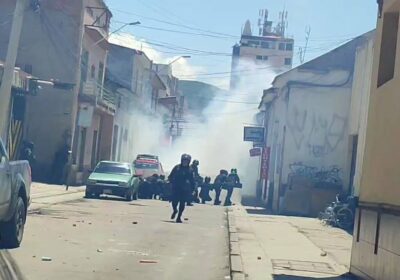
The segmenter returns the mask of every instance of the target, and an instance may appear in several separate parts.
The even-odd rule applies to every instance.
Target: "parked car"
[[[94,197],[98,198],[101,194],[116,195],[114,196],[124,197],[128,202],[138,198],[137,197],[139,186],[139,179],[135,172],[134,165],[127,163],[108,161],[100,161],[88,178],[86,186],[85,197]]]
[[[12,248],[19,247],[22,241],[27,214],[27,210],[30,202],[31,176],[31,170],[28,161],[10,161],[8,155],[1,139],[0,140],[0,242],[3,247]]]
[[[155,174],[160,175],[164,175],[164,171],[162,165],[158,160],[150,159],[138,159],[134,161],[134,167],[137,175],[142,177],[143,178],[147,178]]]

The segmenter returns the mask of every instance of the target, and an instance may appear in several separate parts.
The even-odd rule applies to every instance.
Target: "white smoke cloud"
[[[130,34],[124,33],[120,33],[118,34],[112,34],[109,39],[109,42],[115,44],[129,48],[140,50],[146,53],[147,56],[156,63],[167,64],[179,57],[179,55],[174,56],[170,56],[155,49],[152,45],[148,43],[143,39],[139,39],[134,36]],[[172,64],[172,69],[174,76],[180,78],[185,76],[189,76],[193,79],[196,79],[198,73],[206,71],[203,67],[193,65],[190,63],[190,59],[185,59],[183,58],[178,60]]]
[[[259,70],[260,66],[256,66],[251,63],[247,63],[238,71],[243,71],[242,81],[236,90],[225,92],[218,94],[205,111],[206,122],[200,122],[193,118],[189,119],[189,123],[182,125],[186,128],[181,138],[177,140],[172,149],[164,153],[162,157],[167,167],[170,168],[179,161],[179,156],[183,153],[187,153],[191,154],[193,159],[198,159],[200,162],[200,173],[204,176],[209,176],[213,177],[217,175],[220,169],[226,169],[237,168],[240,176],[244,184],[243,193],[248,194],[255,194],[255,187],[259,174],[259,157],[250,158],[249,151],[252,147],[252,143],[243,141],[243,130],[245,125],[256,125],[255,116],[258,112],[258,104],[261,98],[263,89],[268,88],[276,74],[268,69]]]
[[[268,88],[276,74],[264,67],[250,63],[246,63],[237,71],[243,71],[241,82],[236,90],[218,94],[205,111],[206,120],[200,120],[194,116],[185,115],[187,122],[182,124],[183,130],[183,135],[175,141],[172,147],[166,147],[160,144],[160,138],[166,131],[168,125],[162,124],[162,118],[154,119],[135,114],[136,121],[140,123],[141,129],[146,128],[140,135],[140,139],[136,139],[135,144],[137,153],[150,153],[159,155],[166,171],[168,171],[179,162],[181,154],[186,153],[192,154],[192,158],[200,160],[200,175],[215,177],[221,169],[237,168],[244,185],[243,192],[247,194],[255,194],[255,187],[259,174],[259,157],[250,158],[248,149],[252,148],[252,143],[243,141],[243,129],[245,125],[256,125],[254,118],[258,111],[258,104],[261,98],[263,89]],[[137,40],[134,36],[126,34],[113,35],[110,41],[128,47],[142,50],[154,61],[160,63],[168,63],[177,57],[168,57],[153,48],[143,40]],[[173,71],[175,75],[190,76],[196,80],[196,73],[205,72],[202,68],[191,65],[190,60],[180,59],[174,65]],[[211,81],[227,86],[229,79],[225,76]]]

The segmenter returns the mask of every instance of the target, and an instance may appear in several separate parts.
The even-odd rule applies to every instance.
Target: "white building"
[[[273,28],[273,22],[268,20],[268,10],[261,10],[260,14],[258,35],[252,31],[250,20],[246,21],[245,25],[242,31],[240,42],[233,47],[231,71],[232,71],[230,85],[231,89],[237,88],[239,84],[243,81],[242,71],[254,70],[254,68],[267,68],[274,72],[279,73],[289,70],[292,66],[294,42],[293,38],[286,38],[285,33],[287,16],[287,12],[281,13],[281,21]]]
[[[316,214],[340,192],[351,192],[351,166],[355,159],[357,153],[351,150],[356,147],[352,142],[350,135],[349,127],[353,127],[352,134],[358,135],[361,121],[355,118],[350,112],[353,88],[353,76],[356,77],[354,83],[356,88],[365,87],[358,74],[354,76],[356,52],[369,41],[373,33],[367,33],[313,60],[277,76],[273,82],[273,87],[265,91],[260,109],[265,111],[265,125],[267,133],[265,150],[269,151],[268,178],[263,178],[263,198],[277,212],[312,215]],[[357,102],[366,104],[360,93],[358,100],[355,96],[352,107],[357,107]],[[364,110],[358,105],[359,111]]]

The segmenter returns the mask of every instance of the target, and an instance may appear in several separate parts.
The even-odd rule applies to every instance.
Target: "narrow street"
[[[183,224],[177,224],[170,221],[170,205],[166,202],[151,200],[142,200],[128,202],[114,198],[106,198],[98,200],[83,199],[57,204],[33,211],[28,217],[23,244],[19,249],[2,252],[3,279],[173,279],[229,279],[229,265],[227,221],[225,208],[206,205],[197,205],[187,208],[184,216],[185,220]],[[9,273],[13,278],[3,273]]]

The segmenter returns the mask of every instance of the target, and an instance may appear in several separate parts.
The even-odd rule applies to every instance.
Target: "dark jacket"
[[[185,167],[179,164],[174,167],[170,174],[168,178],[171,183],[173,188],[175,189],[188,190],[193,190],[195,186],[195,184],[194,175],[192,170],[189,166]]]
[[[240,184],[240,180],[238,175],[236,174],[230,173],[232,174],[229,174],[226,181],[227,181],[227,186],[232,187],[236,187]]]
[[[226,175],[220,174],[218,175],[217,176],[214,181],[214,188],[216,188],[220,189],[226,181],[227,177]]]

